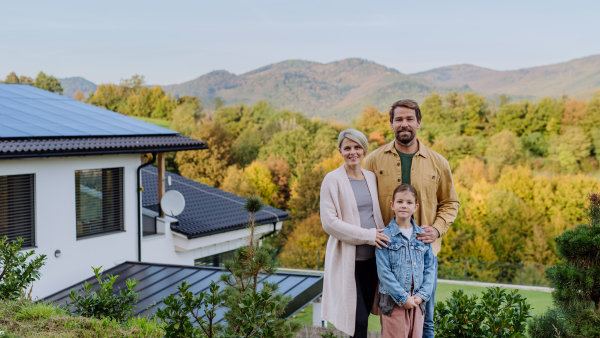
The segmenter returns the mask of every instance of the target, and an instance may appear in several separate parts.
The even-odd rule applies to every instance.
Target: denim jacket
[[[383,247],[376,250],[377,267],[378,275],[380,280],[379,293],[390,295],[395,302],[401,306],[407,301],[410,296],[411,285],[414,281],[414,286],[413,295],[417,295],[423,299],[423,305],[429,300],[433,289],[434,275],[434,255],[430,244],[425,244],[416,238],[416,235],[424,232],[412,219],[413,233],[410,239],[408,239],[402,235],[394,217],[382,233],[390,237],[391,243],[388,244],[388,248]]]

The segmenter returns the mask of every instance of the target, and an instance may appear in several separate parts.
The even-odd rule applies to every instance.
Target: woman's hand
[[[408,309],[412,309],[416,307],[417,305],[414,297],[409,297],[406,302],[402,305],[403,308]]]
[[[380,233],[384,231],[384,229],[375,229],[377,230],[375,242],[375,246],[379,249],[382,247],[388,248],[388,246],[383,242],[386,241],[391,244],[391,240],[390,239],[387,235]]]
[[[420,305],[423,301],[423,299],[419,296],[415,296],[417,295],[411,297],[415,300],[416,305]]]

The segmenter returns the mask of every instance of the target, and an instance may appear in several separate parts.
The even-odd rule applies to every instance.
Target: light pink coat
[[[376,229],[361,229],[359,212],[352,188],[343,164],[341,167],[327,174],[322,183],[320,194],[320,215],[323,228],[330,236],[326,248],[323,294],[322,317],[333,324],[339,330],[349,335],[354,335],[357,300],[355,277],[355,265],[356,245],[366,244],[375,245]],[[379,206],[376,177],[373,172],[362,169],[372,198],[374,216],[377,227],[381,229],[385,227]]]

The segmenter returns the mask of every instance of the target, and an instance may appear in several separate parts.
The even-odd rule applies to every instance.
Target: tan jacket
[[[327,174],[322,183],[320,194],[320,215],[323,228],[330,236],[326,248],[323,293],[322,318],[332,323],[336,328],[349,335],[354,335],[357,298],[355,276],[355,267],[356,245],[364,244],[375,245],[376,229],[361,229],[359,212],[352,188],[345,169],[343,165]],[[379,207],[376,178],[372,172],[362,170],[367,182],[373,204],[373,213],[377,228],[381,229],[385,227]]]
[[[441,155],[425,146],[419,140],[419,150],[413,157],[411,172],[411,183],[416,189],[418,194],[417,201],[419,205],[419,209],[414,215],[415,220],[418,225],[430,225],[438,230],[440,237],[432,245],[433,252],[437,256],[441,249],[442,236],[446,233],[457,215],[459,204],[458,196],[455,190],[451,171],[448,161]],[[383,219],[386,225],[392,220],[394,214],[389,205],[394,190],[402,181],[402,172],[400,158],[392,141],[371,153],[366,157],[363,168],[376,173],[379,195],[379,201]]]

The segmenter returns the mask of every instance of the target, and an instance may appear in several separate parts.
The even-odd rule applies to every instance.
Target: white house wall
[[[0,175],[35,174],[35,193],[36,253],[48,255],[45,266],[41,270],[41,280],[34,282],[32,296],[41,298],[94,275],[91,266],[108,269],[127,260],[137,261],[137,232],[137,169],[140,164],[140,155],[130,154],[115,155],[7,160],[0,161]],[[126,231],[77,240],[76,236],[75,195],[75,170],[113,168],[123,166],[124,184],[124,227]],[[55,250],[61,250],[60,258],[55,258]]]

